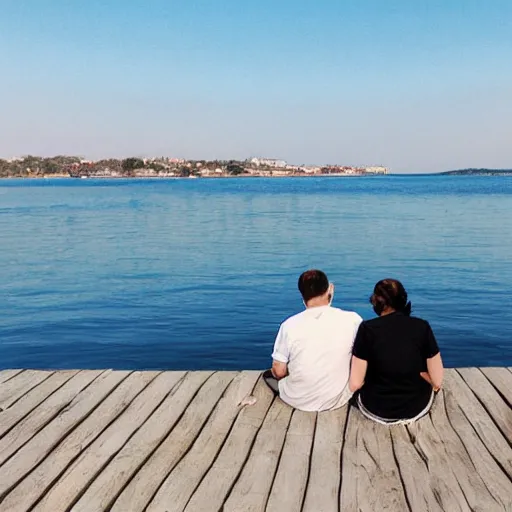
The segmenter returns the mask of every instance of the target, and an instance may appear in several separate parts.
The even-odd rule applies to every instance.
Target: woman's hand
[[[439,391],[440,387],[441,386],[434,386],[433,382],[432,381],[428,372],[420,372],[420,376],[427,382],[430,384],[435,392]]]

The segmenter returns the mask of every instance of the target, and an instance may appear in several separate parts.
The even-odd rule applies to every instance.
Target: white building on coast
[[[251,158],[250,163],[259,167],[260,166],[264,166],[276,168],[286,168],[287,164],[287,162],[283,160],[274,159],[260,158]]]
[[[376,174],[388,174],[388,168],[381,166],[369,166],[371,167],[366,167],[365,170],[367,173]]]

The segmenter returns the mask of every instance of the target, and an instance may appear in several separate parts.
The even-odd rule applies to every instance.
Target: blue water
[[[377,279],[399,277],[408,289],[416,314],[431,321],[447,365],[512,365],[512,177],[404,177],[391,176],[370,178],[311,178],[188,180],[0,180],[0,285],[2,304],[0,319],[0,367],[227,369],[268,367],[274,337],[281,320],[303,308],[295,285],[299,274],[310,266],[324,269],[336,286],[335,305],[358,311],[365,319],[373,316],[367,300]]]

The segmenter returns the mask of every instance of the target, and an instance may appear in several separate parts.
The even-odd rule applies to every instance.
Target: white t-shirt
[[[279,381],[280,398],[292,407],[306,411],[319,411],[332,409],[343,406],[350,397],[348,383],[352,348],[357,331],[362,319],[358,314],[329,306],[321,306],[308,309],[287,319],[282,323],[276,339],[272,359],[287,364],[289,375]]]

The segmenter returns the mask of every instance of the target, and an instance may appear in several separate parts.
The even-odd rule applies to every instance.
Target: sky
[[[512,168],[512,0],[129,0],[0,0],[0,156],[75,154],[90,158],[138,156],[165,156],[202,159],[243,159],[255,156],[284,159],[296,164],[386,165],[394,172],[433,172],[470,167]]]

